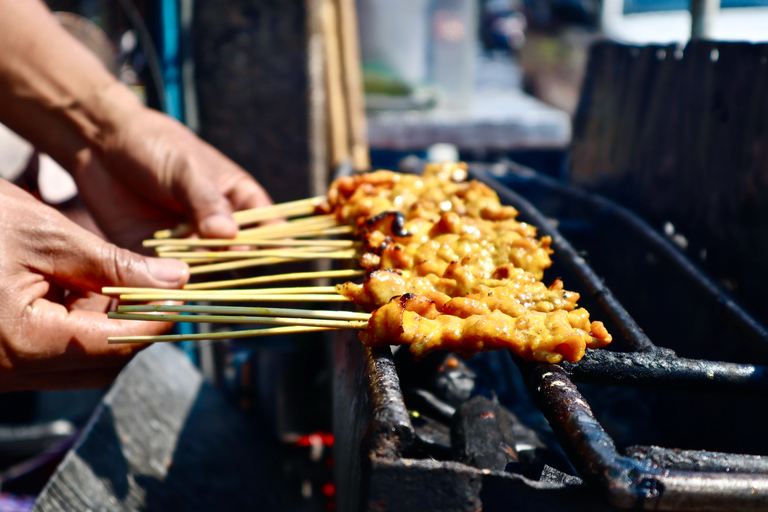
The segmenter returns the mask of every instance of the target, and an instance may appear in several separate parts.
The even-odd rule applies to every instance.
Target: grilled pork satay
[[[368,328],[359,335],[366,345],[399,343],[408,345],[417,358],[434,349],[452,350],[465,358],[484,350],[510,349],[525,359],[555,362],[562,360],[576,361],[582,357],[586,348],[599,348],[610,342],[611,338],[601,322],[590,322],[588,311],[576,307],[578,294],[564,290],[560,280],[547,288],[540,280],[550,264],[550,237],[536,238],[536,228],[517,221],[515,208],[501,205],[495,192],[479,182],[457,182],[464,168],[454,164],[426,167],[423,177],[401,175],[384,171],[335,181],[328,200],[339,221],[357,226],[357,236],[363,243],[362,267],[370,273],[362,285],[347,283],[336,288],[339,292],[373,313]]]
[[[480,295],[490,297],[498,301],[513,301],[525,308],[546,313],[552,311],[562,309],[570,311],[574,309],[580,295],[563,289],[562,281],[558,280],[549,287],[534,279],[532,275],[519,269],[509,269],[504,279],[492,278],[475,278],[466,272],[467,268],[454,264],[454,272],[448,272],[442,277],[432,274],[422,276],[391,270],[385,271],[381,270],[373,272],[363,284],[345,283],[336,287],[338,292],[369,311],[373,310],[384,305],[394,297],[410,293],[419,295],[439,293],[448,297],[463,297],[471,295]]]
[[[393,268],[410,271],[420,265],[420,274],[433,273],[443,274],[451,262],[458,262],[471,255],[475,258],[473,266],[485,268],[487,278],[499,267],[509,264],[533,273],[539,280],[543,275],[543,271],[551,265],[550,237],[536,238],[535,227],[510,219],[491,221],[458,215],[454,212],[443,212],[436,222],[425,221],[423,217],[413,221],[406,221],[404,215],[394,212],[388,212],[372,218],[375,222],[365,222],[365,228],[358,236],[364,243],[364,254],[360,261],[361,266],[368,271]]]
[[[600,348],[611,342],[611,338],[601,322],[590,322],[588,313],[585,309],[563,310],[547,313],[525,310],[493,309],[502,302],[491,305],[481,298],[453,298],[442,304],[426,295],[406,294],[395,299],[373,312],[368,328],[360,334],[361,341],[368,346],[396,344],[408,345],[413,356],[419,358],[434,350],[449,350],[464,358],[469,358],[480,352],[493,350],[510,349],[523,359],[557,363],[564,359],[573,362],[580,360],[587,348]]]

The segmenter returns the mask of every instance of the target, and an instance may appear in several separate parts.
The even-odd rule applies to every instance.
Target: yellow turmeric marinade
[[[341,223],[355,226],[364,250],[359,264],[369,272],[364,284],[346,283],[337,287],[338,291],[372,313],[368,328],[360,333],[360,339],[368,346],[406,344],[417,358],[435,350],[449,350],[467,359],[480,351],[510,349],[523,359],[556,363],[562,360],[579,361],[587,348],[602,348],[613,339],[600,321],[589,321],[589,312],[577,306],[579,294],[565,290],[560,279],[548,287],[541,281],[545,269],[551,265],[550,237],[536,238],[536,228],[516,220],[517,212],[513,207],[501,205],[496,193],[482,183],[467,180],[466,166],[460,163],[428,164],[421,176],[382,171],[342,178],[332,184],[329,194],[329,209]]]

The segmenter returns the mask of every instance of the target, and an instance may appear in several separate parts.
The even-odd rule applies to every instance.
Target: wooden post
[[[353,167],[357,172],[370,169],[369,146],[367,136],[364,90],[358,24],[355,0],[335,0],[338,4],[341,50],[344,69],[344,82],[349,131],[349,139]]]

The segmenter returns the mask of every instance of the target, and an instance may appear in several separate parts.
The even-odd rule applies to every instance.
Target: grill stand
[[[511,504],[526,510],[607,510],[626,509],[724,511],[765,509],[768,505],[768,457],[648,447],[632,447],[622,456],[570,378],[598,384],[654,387],[760,395],[768,388],[768,371],[762,366],[678,358],[673,351],[655,346],[587,264],[542,214],[525,200],[486,175],[475,175],[499,193],[504,203],[516,206],[525,220],[539,226],[539,233],[552,236],[556,257],[582,281],[582,285],[618,327],[631,352],[590,351],[580,364],[532,365],[518,362],[533,396],[585,483],[562,477],[537,481],[512,473],[479,469],[456,462],[414,458],[414,433],[389,349],[364,349],[356,340],[341,336],[335,341],[334,428],[336,435],[336,475],[339,493],[339,510],[507,510]],[[710,298],[722,306],[758,348],[765,347],[765,330],[709,282],[701,281]],[[692,280],[700,279],[693,268],[686,269]],[[600,203],[599,208],[613,207]]]

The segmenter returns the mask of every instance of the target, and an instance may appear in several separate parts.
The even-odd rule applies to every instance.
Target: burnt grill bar
[[[676,469],[673,463],[661,468],[649,458],[635,458],[619,455],[613,441],[599,424],[586,401],[563,369],[555,365],[537,365],[529,371],[529,389],[582,477],[594,486],[600,488],[611,504],[624,509],[669,510],[729,510],[763,510],[768,504],[768,476],[765,458],[712,453],[712,459],[720,455],[737,467],[750,466],[751,472],[731,471],[732,466],[718,467],[719,471],[689,471]]]
[[[670,349],[657,348],[651,351],[632,353],[621,353],[605,351],[588,352],[582,360],[577,363],[563,362],[562,366],[575,381],[591,384],[637,386],[652,388],[677,389],[699,392],[724,392],[758,396],[768,394],[768,375],[766,367],[751,365],[689,359],[677,357]]]

